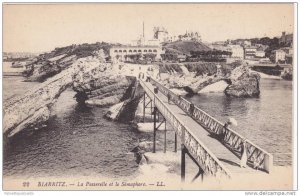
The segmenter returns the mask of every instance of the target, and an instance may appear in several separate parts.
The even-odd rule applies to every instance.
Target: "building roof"
[[[141,46],[143,45],[139,46],[126,45],[124,46],[114,46],[110,49],[119,49],[134,48],[163,48],[161,46],[155,45],[147,45]]]

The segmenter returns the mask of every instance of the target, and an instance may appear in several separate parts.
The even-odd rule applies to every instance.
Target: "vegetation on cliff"
[[[77,59],[92,56],[102,55],[103,58],[108,58],[110,48],[115,44],[111,44],[103,42],[96,42],[98,43],[90,44],[71,45],[69,46],[56,48],[52,51],[48,53],[41,54],[35,58],[32,62],[26,65],[27,69],[24,71],[23,75],[27,77],[31,81],[39,81],[41,82],[54,75],[55,75],[68,67],[74,63]],[[102,51],[100,55],[99,51]]]
[[[198,76],[206,74],[210,76],[216,74],[217,72],[217,65],[220,65],[223,73],[226,75],[231,73],[232,70],[242,64],[238,62],[236,62],[229,64],[224,63],[208,62],[185,62],[183,63],[160,63],[159,65],[159,69],[160,73],[174,73],[174,71],[177,73],[182,74],[182,70],[181,67],[182,65],[186,67],[187,68],[189,72],[195,72],[197,77]]]
[[[163,47],[165,50],[166,55],[167,54],[181,54],[190,55],[190,52],[193,51],[210,51],[211,49],[203,43],[202,42],[192,41],[174,41],[176,42],[166,43]]]

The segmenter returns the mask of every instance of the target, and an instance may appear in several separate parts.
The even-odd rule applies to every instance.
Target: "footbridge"
[[[167,123],[171,125],[175,132],[175,152],[177,149],[177,138],[181,144],[181,180],[185,181],[186,166],[185,157],[188,155],[199,168],[199,172],[195,175],[194,180],[200,176],[208,175],[220,178],[224,177],[228,178],[232,178],[236,175],[247,174],[251,173],[256,174],[267,174],[272,171],[273,161],[273,156],[238,133],[227,126],[226,123],[222,123],[182,97],[175,94],[153,78],[144,81],[140,80],[140,84],[144,90],[143,104],[144,106],[143,114],[145,119],[145,109],[151,107],[151,115],[154,115],[153,121],[154,125],[153,134],[153,152],[156,152],[156,134],[160,126]],[[241,158],[245,152],[247,161],[247,168],[240,167]],[[165,136],[164,152],[166,150],[166,133]]]

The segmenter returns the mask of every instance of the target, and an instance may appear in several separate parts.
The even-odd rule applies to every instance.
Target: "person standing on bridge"
[[[246,139],[244,139],[240,145],[241,149],[241,158],[240,167],[242,168],[246,168],[247,166],[247,152]]]
[[[147,76],[146,81],[146,82],[150,82],[150,76]]]
[[[193,116],[194,110],[195,107],[193,103],[190,104],[189,112],[191,116]]]
[[[168,104],[170,104],[171,96],[169,92],[168,92],[167,96],[168,100]]]

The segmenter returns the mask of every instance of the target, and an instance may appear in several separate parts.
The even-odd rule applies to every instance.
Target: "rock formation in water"
[[[231,74],[230,79],[232,84],[228,86],[225,90],[225,94],[230,97],[258,97],[260,93],[259,83],[260,81],[260,77],[259,75],[255,73],[251,73],[246,65],[241,65],[233,70]]]
[[[229,76],[231,67],[230,65],[215,63],[204,63],[199,62],[195,63],[191,63],[171,64],[164,64],[160,65],[159,70],[160,68],[160,73],[158,79],[164,85],[169,88],[182,89],[186,91],[190,95],[197,94],[201,90],[207,86],[213,84],[222,80]]]
[[[80,58],[68,68],[64,70],[42,83],[34,89],[21,96],[14,97],[8,100],[4,103],[3,122],[3,131],[5,136],[11,136],[24,129],[37,129],[43,127],[43,123],[49,119],[50,115],[50,109],[60,95],[66,88],[71,87],[77,92],[76,98],[79,102],[83,102],[86,99],[91,99],[99,105],[109,105],[117,103],[126,98],[126,92],[131,84],[132,78],[120,75],[116,75],[112,68],[112,66],[103,62],[103,59],[94,57]]]
[[[252,73],[250,71],[246,65],[241,65],[237,63],[230,64],[208,63],[204,63],[199,62],[195,63],[167,64],[165,65],[163,64],[159,67],[160,71],[157,78],[162,84],[169,88],[182,89],[186,91],[190,96],[197,93],[218,92],[224,92],[227,96],[234,97],[256,97],[260,95],[259,84],[260,78],[258,74]]]

